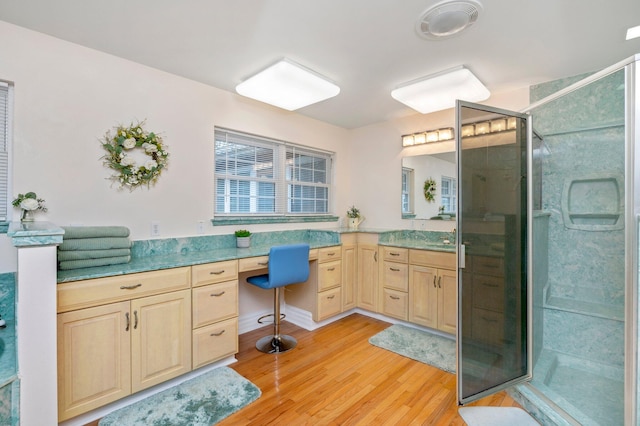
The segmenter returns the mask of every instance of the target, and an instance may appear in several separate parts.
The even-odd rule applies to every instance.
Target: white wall
[[[15,82],[13,155],[14,167],[12,194],[34,191],[45,200],[49,211],[37,214],[37,220],[47,220],[63,226],[72,224],[95,225],[123,225],[131,228],[131,239],[149,239],[151,221],[160,221],[162,238],[195,235],[198,220],[207,220],[206,234],[229,234],[237,227],[212,227],[209,221],[213,216],[213,126],[221,126],[329,150],[336,152],[336,211],[346,210],[350,201],[348,131],[300,115],[264,105],[234,94],[0,21],[0,39],[11,43],[0,43],[0,79]],[[120,191],[107,180],[111,170],[102,165],[103,150],[99,141],[106,131],[116,126],[146,119],[146,130],[161,134],[170,151],[169,165],[156,185],[149,190]],[[0,273],[16,271],[16,252],[5,234],[0,239]],[[254,231],[336,226],[334,223],[249,226]]]

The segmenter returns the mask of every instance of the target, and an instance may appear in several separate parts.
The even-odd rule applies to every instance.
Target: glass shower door
[[[461,404],[472,401],[530,377],[529,358],[527,276],[527,149],[528,119],[526,115],[465,102],[457,101],[457,152],[459,201],[457,214],[458,244],[458,328],[457,332],[458,358],[458,399]]]

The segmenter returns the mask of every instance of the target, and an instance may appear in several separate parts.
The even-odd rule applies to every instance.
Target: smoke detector
[[[482,4],[474,0],[467,0],[455,1],[445,0],[434,5],[425,11],[418,20],[416,27],[419,35],[425,38],[433,40],[438,40],[451,37],[459,33],[476,22],[482,9]]]

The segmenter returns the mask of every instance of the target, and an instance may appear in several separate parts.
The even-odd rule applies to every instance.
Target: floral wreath
[[[436,183],[433,179],[429,178],[429,179],[425,180],[424,184],[424,188],[423,188],[425,199],[430,202],[434,201],[436,192]]]
[[[131,190],[143,185],[149,186],[157,181],[163,169],[167,166],[169,154],[160,136],[152,132],[147,132],[143,129],[144,121],[135,125],[131,123],[130,127],[119,126],[115,128],[115,135],[107,131],[102,141],[102,147],[108,152],[103,157],[105,166],[109,167],[116,172],[109,178],[120,183],[120,188],[127,187]],[[144,164],[137,164],[136,159],[131,155],[137,150],[143,151],[148,157]]]

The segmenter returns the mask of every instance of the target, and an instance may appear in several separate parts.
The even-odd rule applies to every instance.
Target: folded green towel
[[[115,237],[128,237],[130,232],[127,227],[119,226],[76,226],[66,227],[62,226],[65,232],[63,239],[88,238]]]
[[[75,260],[69,261],[63,261],[59,262],[58,269],[63,270],[76,269],[92,267],[112,265],[119,264],[128,263],[130,260],[130,256],[120,256],[116,257],[112,257],[96,259]]]
[[[126,256],[130,256],[131,250],[127,248],[123,248],[121,249],[90,250],[76,250],[58,251],[57,256],[58,261],[62,261],[81,260],[113,257]]]
[[[102,238],[89,238],[67,239],[63,238],[63,242],[57,248],[62,251],[75,250],[101,250],[112,249],[129,248],[131,247],[131,243],[129,239],[125,237],[106,237]]]

